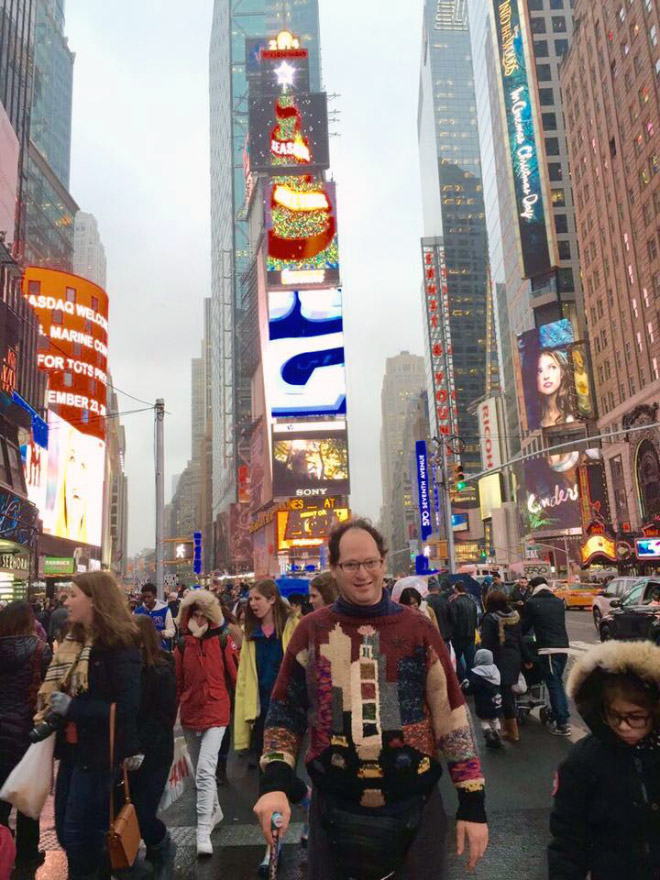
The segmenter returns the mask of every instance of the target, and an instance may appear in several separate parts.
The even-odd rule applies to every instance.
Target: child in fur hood
[[[487,747],[494,748],[502,748],[500,717],[502,706],[501,687],[501,673],[494,663],[492,650],[480,649],[475,653],[475,664],[468,677],[461,685],[463,692],[474,696],[476,714],[480,721]]]
[[[593,648],[575,664],[568,681],[568,691],[592,733],[574,745],[558,772],[551,823],[552,840],[549,846],[549,880],[623,880],[657,880],[660,876],[660,648],[650,642],[623,642],[609,641]]]

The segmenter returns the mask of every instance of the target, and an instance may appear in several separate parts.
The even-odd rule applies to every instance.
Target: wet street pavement
[[[521,731],[521,742],[500,752],[484,752],[482,757],[487,784],[487,806],[490,825],[491,845],[483,862],[471,876],[478,880],[542,879],[546,877],[545,858],[554,773],[572,742],[550,735],[539,722],[537,709]],[[225,818],[213,835],[215,852],[212,858],[197,860],[195,849],[195,809],[193,792],[188,792],[163,815],[177,843],[176,880],[247,880],[255,877],[264,851],[261,834],[251,813],[257,790],[257,770],[248,768],[246,760],[232,757],[229,767],[229,786],[218,789]],[[42,818],[42,848],[47,850],[46,863],[34,874],[19,876],[37,880],[66,880],[66,860],[58,849],[55,835],[51,800]],[[282,880],[308,880],[305,851],[297,845],[302,828],[303,814],[296,810],[283,855],[279,875]],[[570,613],[569,629],[575,651],[579,653],[595,640],[590,614]],[[450,837],[448,880],[457,880],[468,875],[464,861],[455,856],[455,841]],[[456,796],[446,778],[441,785],[447,812],[451,818],[456,810]],[[574,741],[584,733],[574,720]]]

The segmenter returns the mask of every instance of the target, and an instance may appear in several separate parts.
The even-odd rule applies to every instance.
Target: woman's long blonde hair
[[[139,645],[138,629],[134,619],[129,610],[127,600],[122,594],[114,577],[109,572],[98,571],[89,573],[76,575],[71,580],[91,601],[93,606],[93,616],[92,631],[95,644],[105,647],[123,647]],[[73,637],[83,640],[85,636],[84,627],[76,623],[72,628]]]

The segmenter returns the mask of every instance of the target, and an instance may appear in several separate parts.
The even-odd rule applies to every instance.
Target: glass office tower
[[[250,38],[274,36],[285,28],[298,36],[310,55],[310,83],[313,91],[321,88],[319,16],[317,0],[215,0],[209,60],[210,80],[211,215],[212,227],[213,463],[213,516],[216,523],[238,499],[237,475],[239,441],[251,422],[250,373],[241,366],[241,349],[236,340],[246,316],[254,307],[250,295],[253,285],[247,277],[249,266],[248,227],[245,219],[245,152],[248,129],[248,94],[246,46]]]
[[[492,343],[487,330],[488,275],[487,240],[480,160],[480,149],[467,6],[463,0],[426,0],[425,4],[418,120],[418,129],[423,198],[425,239],[442,240],[447,273],[449,320],[457,418],[451,429],[463,439],[462,461],[467,472],[478,472],[481,466],[477,419],[467,409],[487,391],[486,370],[488,348]],[[428,356],[430,400],[434,399],[436,388],[430,371],[433,358]],[[434,434],[438,429],[438,419],[431,417],[431,428]]]

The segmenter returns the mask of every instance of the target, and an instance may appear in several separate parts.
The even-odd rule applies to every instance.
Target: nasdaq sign
[[[496,36],[501,68],[502,88],[510,157],[518,216],[518,222],[524,277],[534,277],[548,271],[552,267],[541,178],[538,143],[535,130],[532,103],[519,4],[519,0],[494,0]]]

